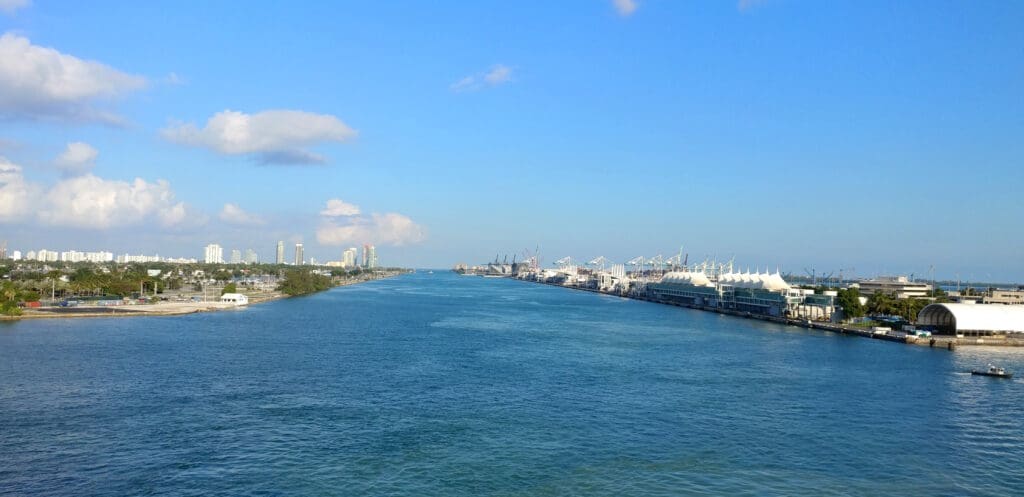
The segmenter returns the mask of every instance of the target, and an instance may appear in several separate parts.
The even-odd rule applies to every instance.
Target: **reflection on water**
[[[253,306],[245,311],[164,318],[0,322],[0,489],[0,494],[90,494],[563,495],[567,494],[718,495],[1013,495],[1024,487],[1024,406],[1021,381],[975,377],[965,372],[994,361],[1024,375],[1024,350],[961,348],[957,353],[854,338],[513,281],[463,277],[437,272],[336,289],[318,295]]]

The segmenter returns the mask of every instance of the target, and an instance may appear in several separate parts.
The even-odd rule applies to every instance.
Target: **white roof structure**
[[[940,303],[927,305],[918,315],[917,324],[923,326],[935,326],[944,332],[977,331],[996,331],[1003,332],[1024,333],[1024,306],[1015,305]]]
[[[724,273],[718,276],[717,282],[724,285],[729,285],[736,288],[750,288],[774,291],[782,291],[790,289],[790,285],[784,281],[779,273],[739,273]],[[668,272],[662,278],[660,283],[685,284],[697,286],[715,286],[708,276],[701,272]]]
[[[697,286],[713,286],[709,278],[702,272],[669,272],[662,277],[661,282],[662,283],[687,284]]]
[[[727,273],[720,275],[718,281],[723,284],[730,285],[737,288],[749,288],[762,289],[772,291],[782,291],[790,289],[790,285],[786,283],[779,273],[748,273]]]

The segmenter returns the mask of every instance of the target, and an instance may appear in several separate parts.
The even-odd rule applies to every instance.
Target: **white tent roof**
[[[663,283],[686,284],[697,286],[707,286],[711,284],[709,278],[702,272],[669,272],[664,275],[660,281]]]
[[[969,304],[943,303],[927,305],[919,314],[917,322],[919,325],[946,326],[954,325],[957,331],[963,330],[978,331],[1003,331],[1024,333],[1024,306],[1014,305],[988,304]]]

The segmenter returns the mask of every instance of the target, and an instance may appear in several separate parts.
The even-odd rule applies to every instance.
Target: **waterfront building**
[[[223,248],[218,244],[210,244],[205,247],[204,254],[204,262],[208,264],[219,264],[224,262],[223,257]]]
[[[945,303],[927,305],[918,315],[916,325],[922,328],[932,328],[935,334],[981,336],[1002,335],[1014,333],[1024,333],[1024,306],[991,304]]]
[[[1024,304],[1024,290],[1008,290],[992,289],[984,294],[982,297],[981,302],[985,304],[1013,304],[1017,305]]]
[[[224,293],[220,298],[220,302],[224,303],[228,303],[232,304],[236,306],[243,306],[248,304],[248,298],[246,295],[238,293]]]
[[[356,262],[358,254],[358,249],[354,247],[350,247],[343,252],[342,257],[342,267],[349,268],[353,268],[356,266]]]
[[[860,294],[866,296],[881,292],[899,299],[914,298],[922,298],[930,296],[933,288],[931,284],[916,282],[912,281],[905,276],[884,276],[866,280],[862,280],[855,284],[859,287]]]
[[[285,264],[285,248],[284,241],[278,241],[276,249],[276,264]]]
[[[364,244],[363,247],[361,267],[365,268],[369,268],[369,250],[370,244]]]
[[[366,267],[371,269],[377,267],[378,265],[377,257],[374,245],[368,245],[367,252],[368,252],[367,263]]]
[[[792,288],[778,273],[745,273],[731,272],[710,276],[701,271],[667,272],[659,281],[647,284],[647,290],[652,297],[662,300],[697,306],[719,308],[770,316],[797,316],[819,318],[829,318],[834,310],[833,296],[815,296],[812,291]]]
[[[246,249],[244,260],[245,264],[258,264],[258,257],[256,253],[253,249],[249,248],[250,249]]]
[[[15,250],[11,253],[10,257],[12,260],[17,261],[22,259],[22,254],[20,250]]]
[[[303,244],[301,243],[296,243],[295,246],[294,261],[294,265],[303,265],[304,261]]]
[[[230,262],[232,264],[240,264],[242,261],[241,251],[237,249],[231,249]]]

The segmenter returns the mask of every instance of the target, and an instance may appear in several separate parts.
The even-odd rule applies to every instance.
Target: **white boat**
[[[1007,378],[1012,378],[1012,372],[1007,372],[1004,368],[995,366],[989,363],[987,370],[971,370],[972,375],[988,376],[992,377]]]

